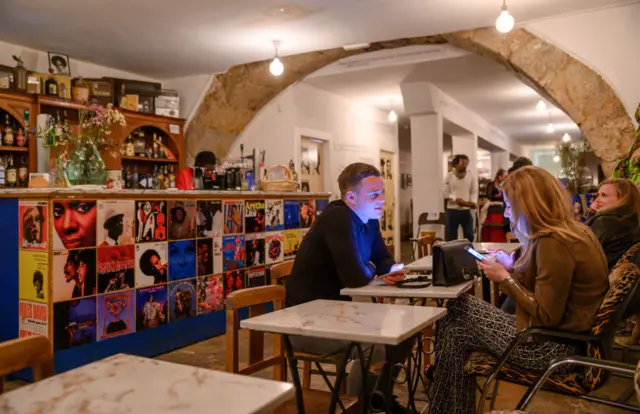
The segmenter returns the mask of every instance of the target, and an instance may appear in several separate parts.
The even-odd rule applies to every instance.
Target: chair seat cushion
[[[575,373],[568,373],[564,374],[551,375],[542,388],[554,392],[578,396],[587,394],[587,392],[582,385],[582,378]],[[466,375],[470,375],[489,376],[493,370],[497,362],[497,358],[490,354],[482,352],[473,352],[466,362],[464,369]],[[501,370],[498,376],[499,379],[517,383],[524,385],[530,385],[536,381],[540,374],[525,369],[513,364],[506,363]]]

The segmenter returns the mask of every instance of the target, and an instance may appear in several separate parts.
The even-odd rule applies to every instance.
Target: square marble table
[[[473,245],[474,249],[483,254],[490,250],[494,250],[503,249],[509,252],[513,251],[520,247],[520,243],[474,243]],[[408,271],[415,272],[431,272],[433,269],[433,256],[426,256],[404,266]]]
[[[194,367],[123,354],[113,356],[0,395],[0,413],[7,414],[135,414],[144,413],[163,414],[232,413],[236,414],[269,413],[296,394],[292,384]]]
[[[381,281],[377,281],[368,285],[358,288],[345,288],[340,291],[341,295],[353,297],[375,297],[398,298],[414,298],[437,299],[455,299],[474,288],[476,279],[461,284],[448,287],[442,286],[430,286],[423,288],[399,288],[394,286],[390,286]]]
[[[397,345],[444,317],[447,309],[431,307],[422,307],[327,300],[318,300],[240,321],[241,328],[290,335],[297,335],[329,339],[339,339],[351,342],[372,344]]]

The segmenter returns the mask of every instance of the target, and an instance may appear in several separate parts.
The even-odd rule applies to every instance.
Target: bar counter
[[[151,357],[225,332],[225,298],[235,290],[269,284],[269,266],[295,257],[300,242],[317,216],[328,203],[329,193],[295,193],[220,191],[141,190],[98,190],[83,188],[59,189],[0,189],[0,341],[32,335],[45,335],[53,342],[56,372],[61,372],[119,353]]]

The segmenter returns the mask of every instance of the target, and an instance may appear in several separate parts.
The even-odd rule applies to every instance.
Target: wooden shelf
[[[173,159],[174,160],[158,158],[153,158],[134,156],[135,157],[127,156],[121,156],[122,161],[123,160],[130,161],[155,163],[162,164],[177,164],[179,160]]]
[[[38,102],[40,105],[44,105],[62,108],[76,110],[86,109],[88,106],[82,103],[83,102],[60,98],[52,96],[42,95],[38,95]]]
[[[10,146],[0,146],[0,152],[28,152],[28,148],[24,147]]]

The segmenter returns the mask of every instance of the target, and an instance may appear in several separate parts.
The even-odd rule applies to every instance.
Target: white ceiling
[[[549,141],[557,141],[565,132],[576,138],[580,137],[579,127],[563,112],[547,103],[549,112],[541,112],[536,109],[536,105],[541,99],[538,94],[499,64],[478,55],[465,54],[458,57],[419,63],[374,68],[328,75],[324,76],[320,74],[309,77],[305,81],[313,86],[386,111],[393,108],[401,118],[404,114],[400,83],[405,82],[430,82],[464,106],[513,138],[521,142],[531,143]],[[549,134],[546,130],[551,119],[557,132]],[[331,66],[324,71],[331,72]]]
[[[159,79],[224,71],[233,65],[267,59],[273,55],[271,40],[278,39],[283,42],[280,52],[284,55],[337,47],[348,44],[436,34],[493,25],[503,3],[499,0],[210,0],[0,0],[0,40],[43,50],[68,54],[72,57],[142,74]],[[519,23],[562,14],[635,2],[630,0],[508,0],[509,9]]]

